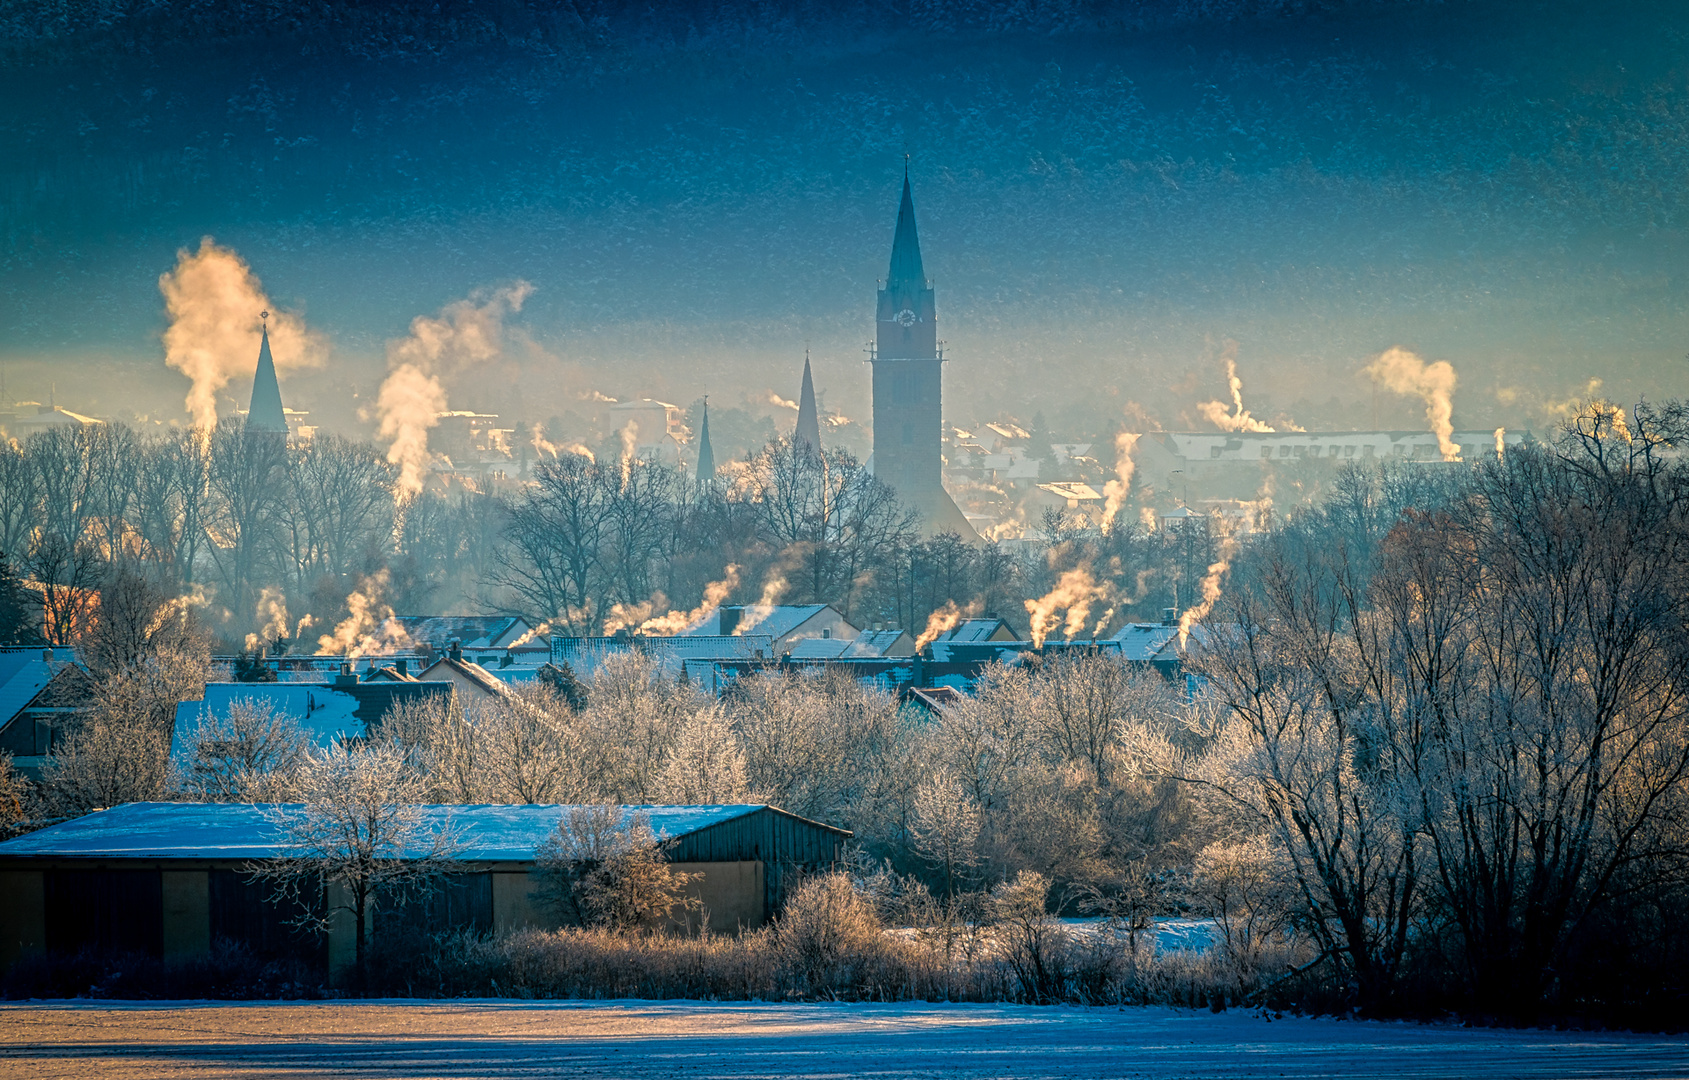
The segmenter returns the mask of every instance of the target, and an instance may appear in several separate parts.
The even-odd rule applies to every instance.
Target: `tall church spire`
[[[891,487],[904,504],[919,513],[929,536],[951,531],[972,542],[976,534],[943,486],[942,359],[937,338],[935,296],[926,278],[920,250],[910,180],[906,166],[888,274],[877,298],[875,346],[872,354],[873,474]]]
[[[805,362],[802,377],[798,412],[794,435],[794,443],[805,442],[815,451],[820,451],[821,445],[818,416],[808,351],[806,350]]]
[[[288,431],[275,369],[265,323],[246,424],[247,431],[286,435]]]
[[[905,287],[924,288],[926,284],[910,183],[906,167],[901,202],[897,218],[892,252],[886,282],[888,292]]]
[[[697,481],[702,482],[714,481],[716,473],[715,461],[710,441],[707,396],[703,400],[696,474]]]

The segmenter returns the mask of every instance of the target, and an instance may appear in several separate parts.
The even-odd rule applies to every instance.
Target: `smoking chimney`
[[[723,635],[732,635],[738,626],[744,609],[739,606],[724,606],[719,609],[719,633]]]

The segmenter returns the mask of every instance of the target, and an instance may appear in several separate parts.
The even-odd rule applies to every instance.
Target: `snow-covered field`
[[[579,1003],[389,1001],[349,1003],[19,1003],[0,1006],[0,1077],[126,1079],[144,1077],[733,1077],[1362,1077],[1689,1077],[1689,1040],[1617,1034],[1475,1030],[1456,1027],[1287,1018],[1272,1022],[1240,1011],[1217,1015],[1160,1008],[1087,1009],[965,1005],[795,1005],[646,1002]]]

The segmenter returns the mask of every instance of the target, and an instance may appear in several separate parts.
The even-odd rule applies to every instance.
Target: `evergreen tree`
[[[35,644],[39,639],[38,603],[33,596],[21,583],[13,570],[9,557],[0,551],[0,644]]]

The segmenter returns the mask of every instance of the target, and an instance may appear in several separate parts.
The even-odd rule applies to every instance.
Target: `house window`
[[[1222,449],[1220,446],[1212,446],[1210,453],[1211,459],[1217,459],[1221,457]]]
[[[1268,459],[1272,456],[1272,446],[1263,446],[1261,449],[1261,458]]]
[[[821,637],[824,639],[831,639],[831,627],[827,628],[823,628],[821,632]]]

